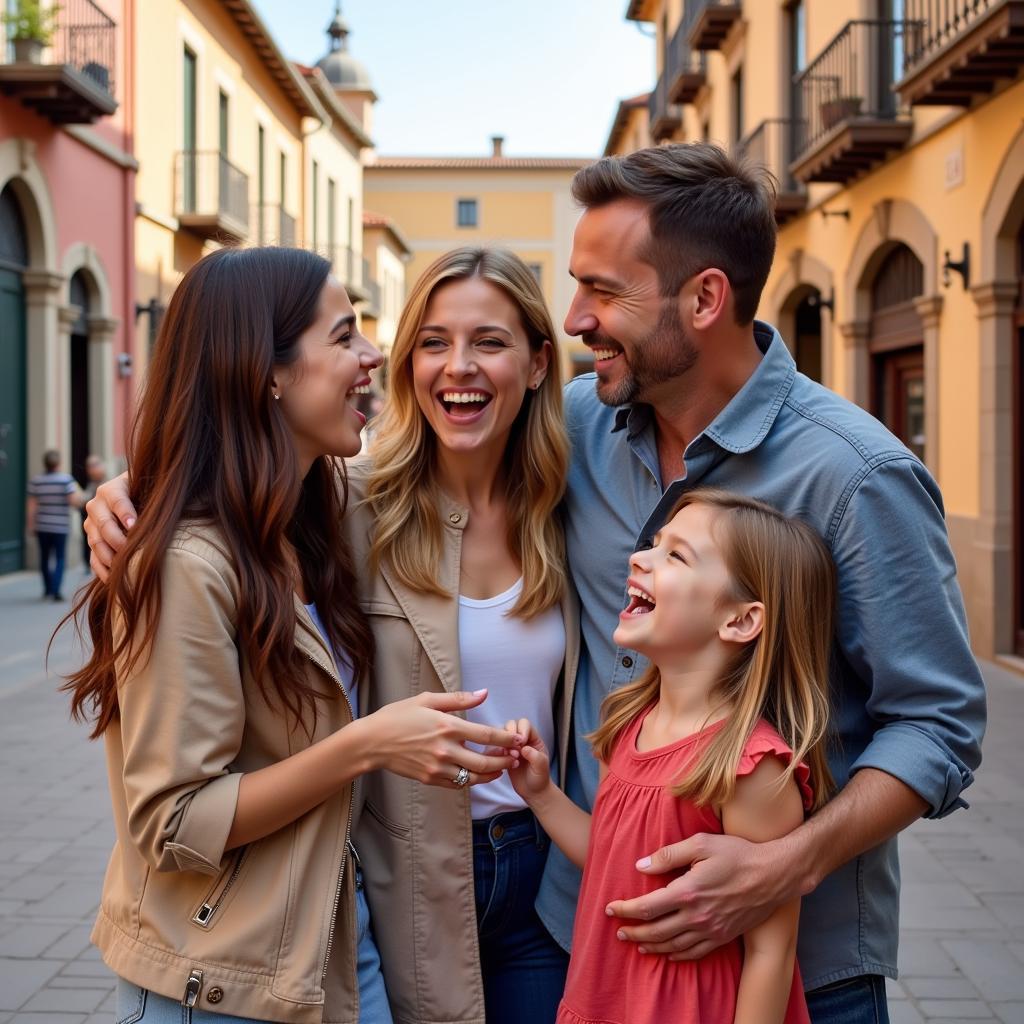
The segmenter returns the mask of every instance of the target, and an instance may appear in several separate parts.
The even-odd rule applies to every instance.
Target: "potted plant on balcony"
[[[39,63],[43,49],[51,43],[56,25],[56,17],[60,10],[58,6],[44,6],[42,0],[16,0],[13,11],[0,14],[0,22],[9,29],[9,37],[14,47],[15,61]]]
[[[863,97],[856,95],[846,95],[821,102],[820,112],[823,129],[827,131],[842,121],[855,117],[860,113]]]

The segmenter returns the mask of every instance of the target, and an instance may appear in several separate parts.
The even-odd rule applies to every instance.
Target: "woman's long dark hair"
[[[325,259],[300,249],[218,250],[190,268],[175,291],[162,324],[132,433],[129,458],[129,494],[140,516],[113,562],[107,586],[95,580],[84,591],[69,616],[88,629],[93,647],[87,664],[65,682],[76,720],[95,719],[91,738],[99,737],[118,715],[116,675],[128,673],[149,652],[160,613],[160,573],[164,555],[182,520],[204,520],[216,525],[238,577],[236,643],[268,700],[275,698],[300,722],[309,707],[315,717],[315,694],[305,681],[304,658],[294,646],[296,571],[300,572],[309,599],[315,602],[331,641],[346,652],[358,677],[370,668],[373,640],[356,598],[354,567],[341,527],[347,493],[342,463],[320,456],[302,480],[291,434],[271,391],[274,371],[298,360],[300,335],[315,321],[330,266]]]

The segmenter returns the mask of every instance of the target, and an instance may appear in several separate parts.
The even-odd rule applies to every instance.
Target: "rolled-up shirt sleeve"
[[[923,465],[906,454],[880,459],[851,483],[849,495],[837,511],[837,523],[832,546],[840,580],[836,630],[841,653],[866,689],[867,744],[851,763],[850,774],[867,767],[881,770],[903,781],[930,805],[926,817],[941,817],[966,804],[961,795],[979,764],[986,716],[984,682],[969,645],[965,613],[938,489]]]
[[[166,553],[161,575],[161,606],[155,637],[147,656],[117,682],[124,758],[123,775],[130,837],[148,863],[160,871],[189,870],[216,875],[224,863],[226,842],[234,817],[241,774],[231,768],[240,750],[245,720],[245,708],[233,621],[234,605],[231,588],[214,567],[199,555],[173,547]]]

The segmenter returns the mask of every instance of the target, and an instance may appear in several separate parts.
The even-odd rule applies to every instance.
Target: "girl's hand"
[[[133,526],[138,514],[128,497],[128,473],[122,474],[100,485],[94,497],[85,504],[87,515],[83,525],[91,551],[90,565],[98,578],[106,583],[116,551],[122,547],[126,540],[125,531]]]
[[[370,769],[382,768],[421,783],[452,789],[461,768],[468,769],[470,786],[493,781],[519,761],[517,751],[524,738],[514,731],[469,722],[451,713],[480,705],[486,698],[488,692],[483,689],[473,692],[436,693],[428,692],[387,705],[350,726],[365,731],[367,738],[367,757]],[[468,741],[501,751],[480,753],[465,746]]]
[[[524,718],[517,721],[511,719],[506,725],[506,731],[517,733],[524,737],[524,743],[519,749],[519,758],[516,764],[507,769],[509,777],[514,789],[521,798],[530,804],[542,797],[552,785],[550,770],[550,756],[543,741],[532,724]]]

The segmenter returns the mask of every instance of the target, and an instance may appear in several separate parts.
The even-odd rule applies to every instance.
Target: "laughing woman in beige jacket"
[[[258,1021],[387,1024],[391,1018],[351,840],[354,779],[375,769],[451,789],[453,777],[478,783],[496,778],[514,759],[470,750],[465,741],[514,748],[515,735],[450,715],[481,703],[484,694],[423,693],[360,716],[358,685],[372,659],[372,637],[356,596],[356,571],[341,533],[344,496],[332,458],[356,453],[362,419],[352,402],[381,356],[358,332],[351,302],[324,259],[296,250],[217,251],[189,270],[172,299],[157,343],[134,434],[128,486],[139,519],[112,564],[108,587],[93,583],[78,606],[92,640],[91,658],[69,682],[75,714],[92,718],[105,741],[116,833],[93,939],[118,977],[118,1021]],[[407,919],[414,911],[397,901],[392,910]]]

